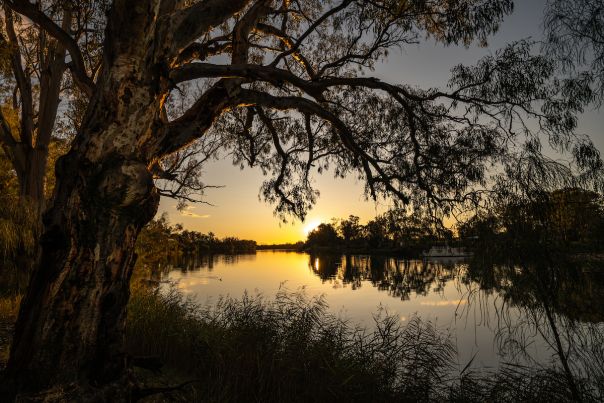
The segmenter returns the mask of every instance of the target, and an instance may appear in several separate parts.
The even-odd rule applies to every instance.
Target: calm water
[[[177,283],[180,289],[202,303],[215,302],[219,296],[240,297],[245,292],[272,297],[281,286],[293,291],[303,287],[308,295],[324,295],[332,312],[368,327],[373,326],[373,317],[381,310],[397,316],[404,323],[414,316],[430,321],[451,334],[459,353],[459,364],[461,368],[471,361],[473,367],[496,367],[502,363],[512,362],[533,365],[548,365],[562,357],[579,368],[586,368],[582,356],[592,348],[602,352],[604,337],[604,270],[594,267],[580,267],[576,264],[566,265],[496,265],[457,260],[410,261],[383,257],[322,255],[316,256],[302,253],[265,251],[250,255],[202,257],[183,262],[180,267],[169,270],[164,277]]]

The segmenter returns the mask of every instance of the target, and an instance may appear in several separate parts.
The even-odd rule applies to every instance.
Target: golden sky
[[[260,243],[275,243],[296,242],[305,239],[307,231],[322,222],[329,222],[332,217],[344,218],[351,214],[358,215],[363,223],[388,209],[386,205],[367,201],[363,195],[363,184],[353,178],[335,179],[328,173],[316,177],[316,186],[321,192],[317,205],[309,213],[303,224],[298,220],[283,224],[274,216],[272,207],[258,199],[258,192],[263,179],[261,173],[254,169],[241,170],[233,166],[228,159],[209,164],[204,178],[208,183],[225,186],[223,188],[209,189],[205,199],[214,205],[190,204],[186,210],[180,212],[175,209],[176,202],[163,197],[159,213],[168,212],[171,224],[182,223],[185,228],[206,233],[212,230],[218,237],[235,236],[245,239],[253,239]]]

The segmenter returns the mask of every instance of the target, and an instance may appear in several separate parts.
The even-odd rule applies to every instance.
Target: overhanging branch
[[[238,104],[243,105],[256,105],[263,106],[279,110],[295,110],[303,114],[311,114],[329,122],[335,129],[344,147],[361,160],[361,165],[372,194],[375,198],[376,195],[374,185],[380,183],[390,192],[398,197],[405,202],[409,201],[409,197],[405,195],[392,184],[393,177],[385,173],[382,168],[376,160],[359,147],[354,138],[353,134],[348,126],[334,114],[324,107],[308,99],[300,97],[276,97],[269,94],[253,90],[240,89],[237,98]]]

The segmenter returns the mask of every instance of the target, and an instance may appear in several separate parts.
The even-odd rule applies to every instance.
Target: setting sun
[[[322,223],[321,219],[317,218],[318,219],[314,219],[308,222],[303,228],[304,235],[306,236],[315,229]]]

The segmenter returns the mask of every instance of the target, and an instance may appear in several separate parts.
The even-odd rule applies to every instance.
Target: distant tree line
[[[531,200],[507,200],[485,212],[478,213],[458,226],[458,233],[461,238],[473,240],[475,244],[486,247],[494,246],[515,247],[524,247],[538,244],[542,247],[555,248],[562,251],[588,251],[601,250],[604,243],[604,197],[598,193],[577,188],[565,188],[541,194]]]
[[[250,253],[256,251],[256,242],[251,240],[244,240],[234,237],[217,238],[211,231],[206,234],[195,231],[184,230],[181,224],[170,225],[166,213],[160,217],[153,220],[144,227],[137,241],[136,248],[139,264],[155,268],[167,262],[175,262],[181,257],[217,253]]]
[[[257,245],[256,250],[281,250],[296,251],[300,251],[304,249],[304,241],[297,241],[299,242],[292,243],[270,244]]]
[[[482,250],[503,249],[510,247],[529,247],[534,246],[554,248],[561,251],[585,252],[601,250],[604,243],[604,197],[598,193],[577,188],[566,188],[534,195],[530,200],[525,198],[500,200],[460,222],[453,230],[445,228],[441,220],[430,217],[407,213],[403,210],[391,210],[362,225],[358,216],[351,215],[346,219],[332,219],[331,223],[322,223],[308,234],[303,247],[307,250],[343,250],[355,252],[392,252],[411,255],[416,255],[438,242],[478,247]]]
[[[359,217],[351,215],[346,219],[332,219],[332,223],[322,223],[308,234],[304,247],[309,250],[334,249],[342,249],[347,251],[366,252],[393,252],[414,255],[419,253],[437,241],[453,241],[453,232],[443,226],[441,222],[431,217],[423,217],[415,214],[411,215],[400,209],[394,209],[376,217],[365,224],[361,224]]]

